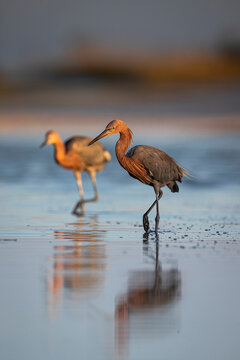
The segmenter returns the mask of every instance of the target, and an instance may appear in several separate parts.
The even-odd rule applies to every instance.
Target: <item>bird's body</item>
[[[156,199],[152,205],[143,217],[143,226],[146,231],[149,229],[148,214],[156,203],[157,215],[155,221],[155,231],[157,231],[159,221],[158,200],[161,198],[162,194],[161,188],[167,185],[172,192],[178,192],[179,190],[177,182],[182,182],[182,178],[187,172],[179,166],[174,159],[164,152],[152,146],[142,145],[135,146],[127,152],[128,149],[132,140],[132,132],[124,122],[120,120],[114,120],[109,123],[104,131],[92,141],[89,143],[91,144],[103,137],[111,135],[118,132],[120,133],[120,137],[116,144],[116,155],[120,164],[130,175],[143,183],[154,187]]]
[[[161,187],[168,186],[173,193],[178,187],[176,181],[182,182],[181,181],[182,176],[181,169],[175,161],[175,160],[163,151],[151,146],[143,145],[139,145],[132,148],[127,152],[126,156],[132,159],[137,163],[141,163],[146,171],[149,177],[142,181],[142,182],[149,185],[154,186],[154,181],[158,181],[160,186]],[[131,176],[136,177],[130,173],[129,173]]]
[[[93,148],[88,147],[88,143],[93,139],[86,136],[75,136],[65,141],[63,151],[58,147],[59,143],[56,143],[55,148],[55,159],[58,164],[67,169],[75,171],[76,170],[83,172],[84,171],[91,172],[92,170],[97,171],[101,171],[105,166],[106,162],[110,160],[111,156],[104,148],[101,143],[96,143]]]
[[[77,215],[77,210],[80,206],[83,212],[84,208],[84,202],[95,201],[98,199],[98,194],[97,190],[95,176],[96,178],[96,172],[103,170],[107,162],[111,160],[111,156],[109,152],[99,143],[94,144],[94,147],[88,147],[88,143],[93,139],[86,136],[75,136],[68,139],[67,141],[63,142],[57,132],[51,130],[46,133],[46,139],[42,146],[50,144],[53,144],[55,149],[55,161],[61,166],[65,168],[74,172],[77,182],[80,196],[80,200],[75,207],[73,211]],[[88,200],[84,200],[84,195],[82,187],[81,174],[84,171],[88,172],[94,186],[95,196],[93,199]]]

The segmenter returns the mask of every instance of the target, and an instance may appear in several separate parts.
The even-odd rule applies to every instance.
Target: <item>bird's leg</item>
[[[157,194],[156,205],[156,210],[155,225],[155,233],[157,234],[159,222],[160,217],[159,214],[159,205],[158,200],[158,196]]]
[[[148,244],[149,237],[149,233],[147,232],[146,231],[143,235],[143,242],[147,244]]]
[[[163,192],[162,194],[162,191],[160,190],[159,183],[158,186],[154,186],[155,191],[156,195],[156,209],[155,226],[155,233],[157,234],[160,217],[159,212],[159,205],[158,201],[162,196]]]
[[[91,171],[90,173],[89,171],[89,175],[91,179],[93,186],[94,190],[94,194],[95,194],[94,198],[88,201],[97,201],[99,198],[97,187],[96,182],[96,173],[95,171]]]
[[[149,222],[147,214],[148,216],[148,214],[151,210],[153,206],[153,204],[148,211],[143,215],[143,225],[145,232],[148,232],[149,228]],[[154,203],[155,205],[155,202]]]
[[[78,201],[73,210],[72,213],[75,214],[79,215],[77,211],[78,208],[81,207],[81,213],[83,214],[85,210],[85,207],[84,202],[85,204],[84,198],[84,194],[82,184],[81,174],[80,171],[76,171],[74,172],[76,179],[78,188],[80,197],[80,201]]]
[[[91,179],[93,186],[94,190],[94,194],[95,196],[93,198],[89,199],[83,199],[84,203],[97,201],[99,197],[98,194],[96,183],[96,172],[94,171],[88,171],[88,173]]]
[[[149,224],[148,215],[149,213],[155,205],[156,201],[157,200],[155,200],[148,210],[144,213],[143,218],[143,225],[145,232],[148,232],[149,228]]]
[[[157,202],[157,199],[158,200],[162,197],[162,193],[163,194],[161,190],[160,190],[157,198],[146,212],[144,213],[143,218],[143,226],[145,231],[147,232],[149,229],[149,223],[148,216],[149,212],[150,212]]]
[[[72,212],[74,214],[79,215],[79,213],[77,211],[78,208],[81,207],[81,215],[84,214],[85,208],[85,204],[88,202],[92,202],[97,201],[99,197],[98,194],[96,183],[96,172],[94,171],[88,171],[90,178],[91,178],[94,190],[94,194],[95,194],[94,198],[90,199],[84,199],[84,194],[82,186],[81,173],[79,172],[75,172],[75,174],[78,186],[80,198],[80,200],[76,205]]]

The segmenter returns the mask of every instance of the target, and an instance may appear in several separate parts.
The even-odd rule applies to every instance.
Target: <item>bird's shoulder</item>
[[[104,148],[101,143],[96,143],[89,147],[88,145],[91,140],[93,140],[93,138],[86,136],[77,135],[70,138],[65,141],[65,146],[67,151],[73,150],[77,152],[83,152],[81,151],[87,152],[91,152],[91,148],[92,149],[100,151],[105,149]]]
[[[90,141],[91,138],[86,136],[77,135],[70,138],[65,141],[65,146],[67,151],[73,150],[78,151],[82,149],[83,147],[87,146]]]
[[[168,154],[161,150],[152,146],[146,145],[137,145],[133,147],[127,152],[127,156],[135,159],[142,160],[147,160],[152,159],[165,161],[164,160],[172,159]]]
[[[164,183],[171,179],[176,179],[179,177],[178,172],[178,166],[174,159],[165,152],[159,149],[152,146],[144,145],[137,145],[132,148],[128,151],[127,156],[141,163],[145,168],[148,172],[150,176],[154,179]]]
[[[89,166],[100,163],[104,162],[104,155],[105,149],[101,143],[97,142],[90,146],[88,146],[89,142],[94,139],[93,138],[86,136],[77,135],[72,137],[65,142],[66,152],[68,153],[73,151],[74,152],[78,154],[88,167]]]

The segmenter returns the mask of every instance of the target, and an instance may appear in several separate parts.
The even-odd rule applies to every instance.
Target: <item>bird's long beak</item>
[[[46,139],[40,146],[40,148],[44,147],[44,146],[48,145],[48,143]]]
[[[91,145],[102,138],[107,136],[111,135],[111,132],[107,129],[105,129],[105,130],[92,140],[88,145],[89,146]]]

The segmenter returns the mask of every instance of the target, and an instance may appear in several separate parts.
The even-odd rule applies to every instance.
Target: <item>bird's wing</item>
[[[66,150],[67,152],[72,151],[77,152],[86,166],[90,166],[99,165],[105,162],[106,162],[106,158],[105,153],[106,151],[102,144],[98,142],[93,144],[92,146],[88,146],[89,142],[93,139],[91,137],[81,136],[74,136],[65,142]]]
[[[166,184],[171,181],[180,181],[181,179],[180,168],[177,164],[174,159],[164,152],[156,148],[150,146],[142,145],[138,145],[129,150],[127,155],[137,161],[143,164],[143,165],[148,172],[152,179],[159,181],[162,184]]]

